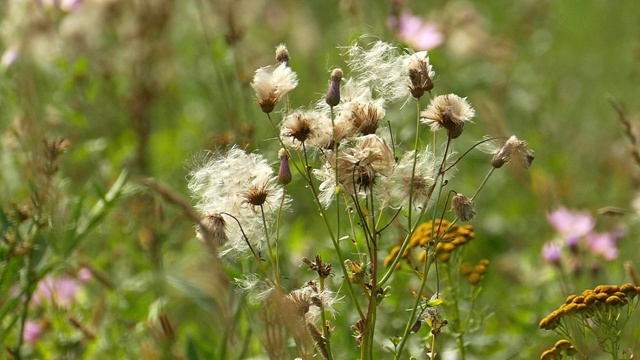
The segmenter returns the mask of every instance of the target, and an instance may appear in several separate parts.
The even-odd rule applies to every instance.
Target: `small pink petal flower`
[[[76,295],[80,285],[77,280],[66,276],[62,276],[55,278],[50,275],[44,278],[39,282],[36,290],[33,296],[32,302],[36,305],[41,305],[44,301],[48,302],[55,301],[58,306],[65,307],[69,307],[75,300]]]
[[[78,271],[77,277],[80,281],[85,282],[87,282],[92,279],[93,275],[91,271],[88,268],[84,267]]]
[[[561,246],[555,242],[548,242],[543,245],[542,250],[542,256],[544,260],[551,264],[559,264],[561,256]]]
[[[608,233],[592,233],[587,236],[587,244],[590,250],[594,255],[598,255],[603,257],[607,260],[611,261],[616,259],[618,255],[618,249],[616,245],[616,238],[614,234]]]
[[[444,38],[443,33],[439,32],[435,24],[426,21],[419,16],[415,16],[409,13],[405,12],[399,18],[397,22],[397,35],[400,40],[408,44],[418,51],[426,50],[430,50],[439,46],[444,42]]]
[[[35,345],[41,337],[43,333],[43,330],[40,324],[31,320],[27,320],[24,325],[23,333],[23,337],[26,342],[31,345]]]
[[[561,207],[546,216],[552,226],[565,240],[568,246],[576,246],[580,238],[590,233],[593,229],[595,225],[595,220],[588,211],[581,212],[569,210],[563,207]]]

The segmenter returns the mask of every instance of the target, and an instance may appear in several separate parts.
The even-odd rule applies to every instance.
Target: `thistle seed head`
[[[465,122],[470,122],[476,112],[467,101],[466,98],[462,98],[454,94],[447,94],[438,96],[432,100],[427,109],[420,113],[421,118],[421,122],[430,126],[433,132],[443,128],[446,129],[450,138],[454,139],[460,136],[463,130]]]

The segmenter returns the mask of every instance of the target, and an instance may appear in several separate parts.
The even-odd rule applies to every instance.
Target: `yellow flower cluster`
[[[442,235],[436,246],[435,250],[438,255],[441,262],[447,262],[451,256],[452,251],[456,248],[465,244],[474,238],[473,226],[469,225],[460,226],[451,224],[448,220],[435,220],[433,231],[433,239],[439,239]],[[432,222],[427,222],[420,225],[413,234],[406,249],[402,255],[402,258],[408,258],[411,248],[425,247],[430,245],[429,243],[432,238]],[[400,251],[401,247],[399,245],[394,247],[384,261],[384,266],[389,266]],[[418,260],[423,262],[427,252],[422,252]],[[398,262],[396,270],[401,266]]]
[[[569,315],[586,312],[588,314],[592,313],[615,306],[623,306],[627,304],[629,300],[640,294],[640,287],[636,287],[631,284],[626,284],[621,286],[611,285],[600,285],[592,289],[585,290],[581,295],[572,295],[568,296],[565,302],[556,310],[540,321],[539,326],[541,329],[552,330],[559,326],[562,319],[565,315]]]
[[[462,276],[466,276],[469,283],[474,286],[478,284],[481,278],[486,272],[486,270],[489,264],[489,259],[482,259],[476,266],[472,266],[470,262],[465,262],[461,265],[460,272]]]
[[[577,351],[573,345],[566,339],[558,340],[555,345],[550,349],[543,352],[540,357],[540,360],[552,360],[561,359],[564,355],[571,356],[576,355]]]

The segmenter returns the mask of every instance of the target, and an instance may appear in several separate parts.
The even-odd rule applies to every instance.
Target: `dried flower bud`
[[[339,104],[340,100],[340,82],[343,76],[343,71],[338,68],[332,71],[331,76],[331,82],[325,100],[329,106],[333,107]]]
[[[471,220],[475,217],[476,213],[475,209],[473,208],[472,201],[464,195],[460,194],[456,194],[452,200],[452,209],[456,211],[456,216],[462,221],[466,222]]]
[[[428,54],[425,50],[414,54],[409,57],[407,65],[411,85],[409,86],[411,94],[414,98],[419,99],[426,92],[430,92],[434,87],[432,79],[435,74],[430,64]]]
[[[495,168],[501,168],[504,164],[514,160],[526,169],[530,167],[534,158],[533,151],[528,148],[526,141],[518,140],[515,136],[511,136],[504,145],[494,156],[491,161],[491,165]]]
[[[271,186],[271,181],[269,180],[261,185],[253,184],[245,191],[240,193],[240,196],[244,199],[243,203],[248,204],[253,207],[258,206],[262,206],[266,201],[269,195]]]
[[[276,54],[276,59],[278,63],[283,64],[288,67],[289,65],[290,56],[285,44],[281,44],[277,46],[275,54]]]
[[[288,160],[289,160],[288,154],[284,148],[280,149],[278,154],[280,159],[280,166],[278,174],[278,183],[285,185],[289,184],[291,182],[292,178]]]
[[[199,239],[204,242],[210,247],[214,249],[225,244],[228,240],[226,232],[226,223],[223,217],[219,214],[210,214],[204,216],[196,230],[196,234]]]
[[[305,257],[302,258],[302,261],[310,267],[310,269],[317,272],[320,278],[326,278],[333,275],[332,267],[330,263],[322,261],[321,255],[316,255],[315,260],[312,260]]]

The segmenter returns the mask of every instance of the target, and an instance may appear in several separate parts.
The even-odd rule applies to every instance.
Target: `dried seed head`
[[[471,200],[465,196],[461,194],[456,194],[452,200],[452,209],[456,211],[456,216],[462,221],[466,222],[471,220],[475,217],[476,213]]]
[[[343,76],[343,71],[338,68],[332,71],[331,76],[331,81],[325,100],[329,106],[333,107],[339,104],[340,100],[340,83]]]
[[[286,137],[290,137],[302,143],[306,141],[312,131],[312,127],[314,126],[314,119],[306,113],[300,111],[296,111],[285,118],[283,125],[282,135]]]
[[[269,66],[257,69],[251,84],[256,93],[257,101],[264,113],[271,113],[276,105],[284,95],[295,88],[298,83],[297,75],[284,62],[277,66]]]
[[[377,130],[379,122],[385,115],[382,98],[374,101],[353,101],[346,103],[340,114],[340,119],[350,123],[353,129],[360,134],[365,135],[375,134]]]
[[[314,261],[303,256],[302,261],[309,266],[310,269],[317,272],[320,278],[326,278],[333,275],[332,267],[330,263],[322,261],[321,255],[317,255]]]
[[[276,60],[278,63],[283,64],[288,67],[289,65],[290,56],[285,44],[281,44],[276,47],[275,56],[276,54]]]
[[[213,214],[205,215],[196,229],[197,238],[204,242],[209,246],[215,249],[220,246],[224,245],[228,240],[226,232],[226,223],[224,219],[220,214],[215,213]]]
[[[288,152],[283,148],[279,150],[278,154],[280,161],[280,166],[278,174],[278,183],[283,184],[281,185],[286,185],[290,183],[292,179],[292,177],[289,165],[289,161]]]
[[[527,143],[522,140],[518,140],[515,136],[511,136],[504,145],[494,156],[491,161],[492,166],[495,168],[500,168],[506,163],[510,162],[513,160],[522,166],[527,169],[531,166],[533,159],[534,161],[533,151],[527,147]]]
[[[327,145],[332,142],[331,121],[326,115],[319,111],[309,111],[297,110],[286,116],[282,124],[280,135],[284,138],[291,141],[291,145],[299,149],[305,144],[323,148]]]
[[[307,313],[308,313],[310,308],[313,304],[311,299],[311,295],[308,291],[294,290],[294,291],[286,295],[285,298],[286,303],[291,307],[290,309],[300,318],[304,318]]]
[[[382,192],[384,204],[395,208],[399,208],[407,205],[411,196],[413,207],[420,209],[428,205],[430,190],[435,181],[435,174],[437,166],[441,162],[434,156],[432,151],[426,149],[416,155],[415,151],[410,151],[403,154],[399,162],[396,164],[390,177],[382,178],[386,190]],[[415,162],[415,171],[414,168],[414,160]]]
[[[271,186],[271,181],[267,181],[261,185],[252,184],[248,189],[239,195],[244,199],[242,203],[248,204],[255,208],[257,206],[261,206],[265,203],[267,198],[269,195],[269,189]]]
[[[459,137],[463,130],[465,122],[471,121],[476,112],[467,101],[466,98],[462,98],[454,94],[439,95],[431,101],[427,109],[420,113],[421,121],[431,127],[432,131],[436,131],[443,128],[447,130],[449,137],[452,139]]]
[[[368,135],[358,138],[356,147],[345,149],[338,157],[338,177],[339,181],[350,195],[354,195],[360,192],[371,188],[375,183],[379,175],[389,176],[395,164],[395,158],[390,148],[385,140],[375,135]]]
[[[352,80],[348,80],[343,87],[342,101],[337,108],[338,113],[336,122],[342,122],[350,126],[352,135],[358,133],[363,135],[367,135],[375,133],[378,127],[379,122],[385,115],[385,100],[382,98],[373,99],[370,88],[364,87],[363,85]]]
[[[409,86],[411,94],[414,98],[418,99],[426,92],[430,92],[434,87],[432,79],[436,75],[430,64],[428,54],[426,51],[422,51],[409,56],[407,62],[407,67],[411,85]]]
[[[277,175],[271,165],[262,155],[255,153],[246,153],[243,149],[233,148],[223,153],[214,153],[194,163],[193,168],[189,176],[189,189],[196,203],[195,207],[201,215],[214,214],[228,214],[238,220],[227,224],[227,234],[230,240],[220,250],[219,256],[229,259],[237,257],[252,247],[257,251],[261,250],[262,244],[265,239],[264,228],[264,219],[268,222],[274,221],[282,207],[287,208],[291,202],[283,188],[276,181]],[[260,213],[256,212],[255,204],[263,203]],[[266,194],[265,200],[259,198]],[[225,216],[225,220],[230,220]]]

